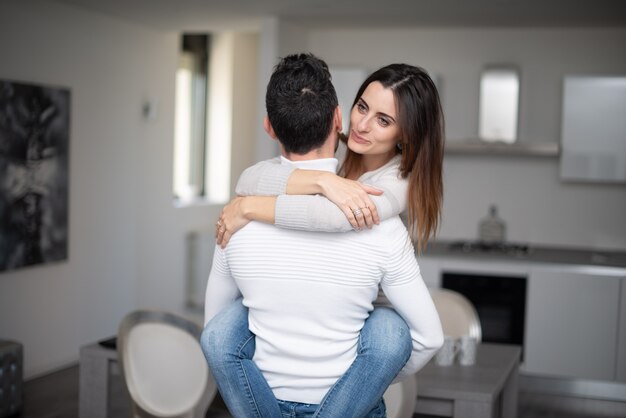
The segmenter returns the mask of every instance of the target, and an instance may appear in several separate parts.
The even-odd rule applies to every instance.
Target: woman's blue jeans
[[[248,311],[239,300],[223,310],[208,323],[201,336],[202,348],[221,395],[232,415],[237,418],[271,418],[294,417],[337,418],[372,418],[385,417],[385,407],[382,397],[387,388],[408,360],[412,347],[409,329],[404,320],[391,308],[377,306],[365,322],[360,334],[356,358],[349,368],[330,389],[319,405],[304,407],[301,414],[286,414],[285,405],[296,404],[287,400],[277,400],[261,372],[252,360],[255,349],[255,336],[248,330]]]

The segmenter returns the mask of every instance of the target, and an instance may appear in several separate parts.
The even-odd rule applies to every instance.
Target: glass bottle
[[[505,223],[498,217],[496,205],[492,204],[489,209],[489,214],[479,222],[479,241],[487,243],[502,243],[505,239]]]

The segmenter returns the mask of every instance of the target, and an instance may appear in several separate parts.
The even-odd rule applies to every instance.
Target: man
[[[420,275],[407,231],[398,217],[383,222],[372,230],[342,233],[320,233],[285,230],[253,221],[232,237],[226,249],[216,247],[212,269],[207,287],[205,322],[209,323],[202,337],[203,348],[225,401],[235,416],[280,416],[281,412],[303,417],[313,416],[318,406],[340,378],[352,374],[359,343],[359,333],[370,313],[380,284],[388,298],[409,326],[412,342],[410,358],[402,373],[411,374],[428,361],[441,344],[442,336],[435,308]],[[326,63],[311,55],[302,54],[285,57],[277,66],[269,82],[266,97],[268,117],[263,121],[266,132],[279,141],[283,164],[309,169],[336,171],[337,163],[334,154],[341,125],[341,115]],[[210,321],[217,315],[232,315],[234,300],[241,296],[248,311],[249,328],[256,337],[241,342],[240,351],[254,352],[254,363],[237,358],[226,366],[217,363],[213,357],[220,347],[240,332],[241,320],[233,320],[229,335],[212,331]],[[366,398],[377,392],[376,399],[366,399],[380,415],[372,412],[366,416],[384,416],[383,391],[405,362],[405,357],[399,367],[388,367],[394,370],[384,387],[368,392],[370,382],[362,382],[363,390],[358,394]],[[386,365],[369,364],[374,373],[382,373]]]

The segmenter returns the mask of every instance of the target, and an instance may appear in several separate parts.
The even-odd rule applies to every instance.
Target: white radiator
[[[211,269],[215,243],[214,231],[191,231],[186,238],[187,266],[187,306],[192,309],[197,310],[203,310],[207,280]]]

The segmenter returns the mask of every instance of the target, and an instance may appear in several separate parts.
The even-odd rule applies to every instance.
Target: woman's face
[[[347,146],[356,153],[364,155],[375,155],[392,157],[395,153],[395,148],[399,138],[399,130],[395,100],[392,90],[386,88],[379,82],[375,81],[369,84],[351,111],[350,122],[350,129]]]

